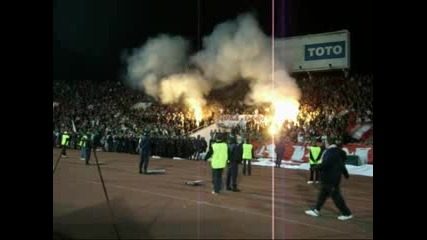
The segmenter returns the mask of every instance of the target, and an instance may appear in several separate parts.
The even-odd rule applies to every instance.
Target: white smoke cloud
[[[162,102],[166,104],[171,103],[177,102],[182,98],[187,104],[190,101],[195,101],[200,102],[202,106],[206,103],[204,97],[211,89],[211,84],[198,73],[187,73],[185,74],[174,74],[167,77],[162,80],[160,84],[160,91],[159,96]]]
[[[149,95],[159,98],[164,103],[178,102],[181,98],[200,101],[204,104],[204,96],[212,90],[228,86],[240,79],[248,81],[252,91],[247,96],[246,103],[259,103],[270,102],[280,99],[290,98],[299,100],[301,93],[294,79],[290,77],[285,68],[285,64],[282,59],[275,57],[274,68],[272,70],[272,62],[271,39],[263,33],[254,17],[250,14],[244,14],[239,16],[234,20],[227,21],[216,26],[211,34],[203,38],[203,49],[192,56],[188,56],[188,42],[180,37],[172,37],[164,35],[154,39],[150,39],[142,48],[135,51],[128,59],[128,78],[133,86],[142,86]],[[201,73],[190,73],[186,68],[188,63],[197,66]],[[272,75],[274,71],[274,96],[272,92]]]
[[[256,81],[252,82],[251,88],[255,90],[250,92],[247,96],[247,103],[270,102],[277,100],[281,100],[292,99],[299,100],[300,96],[300,91],[295,81],[288,75],[286,71],[276,69],[274,76],[274,84],[272,84],[271,80],[264,82],[260,81]],[[268,77],[271,79],[271,73]]]
[[[269,38],[262,32],[253,16],[248,14],[239,16],[236,20],[231,20],[218,25],[214,28],[213,33],[203,39],[204,49],[200,52],[193,56],[192,61],[196,63],[203,71],[206,77],[210,79],[214,79],[221,82],[218,87],[231,84],[241,77],[250,81],[264,81],[271,69],[269,62],[271,51],[269,47]]]
[[[172,37],[163,34],[155,38],[149,39],[140,49],[135,49],[131,55],[127,59],[127,80],[132,87],[145,89],[146,93],[157,98],[159,93],[158,88],[161,78],[162,78],[171,74],[183,72],[186,66],[188,59],[189,42],[185,39],[179,36]]]

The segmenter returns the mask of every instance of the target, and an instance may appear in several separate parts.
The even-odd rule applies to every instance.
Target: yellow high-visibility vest
[[[321,163],[321,159],[320,159],[317,161],[315,161],[321,152],[321,148],[317,146],[313,146],[311,147],[310,148],[310,154],[311,152],[309,159],[309,164],[319,164]],[[312,158],[313,156],[313,160]]]
[[[215,169],[225,168],[228,158],[228,147],[226,143],[214,143],[213,145],[212,143],[213,152],[211,162],[211,166],[214,170]]]
[[[253,145],[251,144],[243,144],[243,154],[242,158],[245,159],[251,160],[253,158],[252,153]]]

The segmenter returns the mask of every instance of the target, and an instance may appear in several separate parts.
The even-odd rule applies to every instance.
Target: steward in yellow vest
[[[246,139],[244,140],[243,149],[243,157],[242,155],[243,161],[243,175],[246,175],[246,163],[248,167],[248,174],[250,177],[251,173],[251,160],[252,160],[254,156],[254,152],[253,145]]]
[[[310,173],[310,177],[308,182],[306,183],[311,184],[313,183],[313,179],[316,183],[320,182],[318,181],[319,177],[319,171],[317,165],[321,163],[322,161],[322,159],[321,158],[324,151],[324,149],[318,146],[317,143],[316,139],[313,139],[312,141],[312,145],[313,146],[309,147],[309,155]]]
[[[213,190],[212,194],[219,194],[222,186],[222,175],[223,171],[226,166],[228,158],[228,147],[226,142],[225,144],[225,136],[221,134],[217,134],[216,139],[216,140],[212,145],[212,150],[211,148],[205,157],[205,161],[211,158],[211,163],[213,183]]]
[[[69,144],[70,136],[67,131],[64,131],[63,135],[62,133],[61,141],[61,145],[62,149],[61,153],[62,157],[67,157],[66,151],[66,147],[67,148]]]

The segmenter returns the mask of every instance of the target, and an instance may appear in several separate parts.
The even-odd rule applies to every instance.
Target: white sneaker
[[[219,194],[214,191],[212,191],[212,194],[217,195]]]
[[[307,184],[313,184],[313,181],[307,181]]]
[[[309,209],[311,210],[307,210],[304,212],[308,215],[316,217],[320,215],[318,214],[320,214],[318,210],[314,209]]]
[[[339,216],[338,215],[338,219],[343,221],[348,220],[353,218],[353,215],[347,215],[349,216],[343,215]]]

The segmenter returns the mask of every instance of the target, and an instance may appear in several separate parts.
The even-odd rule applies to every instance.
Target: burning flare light
[[[194,111],[194,115],[196,120],[197,127],[199,127],[200,122],[203,118],[202,109],[202,107],[199,101],[195,100],[197,99],[188,98],[187,101],[188,106]]]
[[[296,122],[299,111],[299,103],[296,99],[290,98],[285,98],[277,100],[276,100],[272,102],[273,114],[272,119],[273,117],[269,130],[270,135],[274,135],[281,129],[283,124],[285,120]]]

